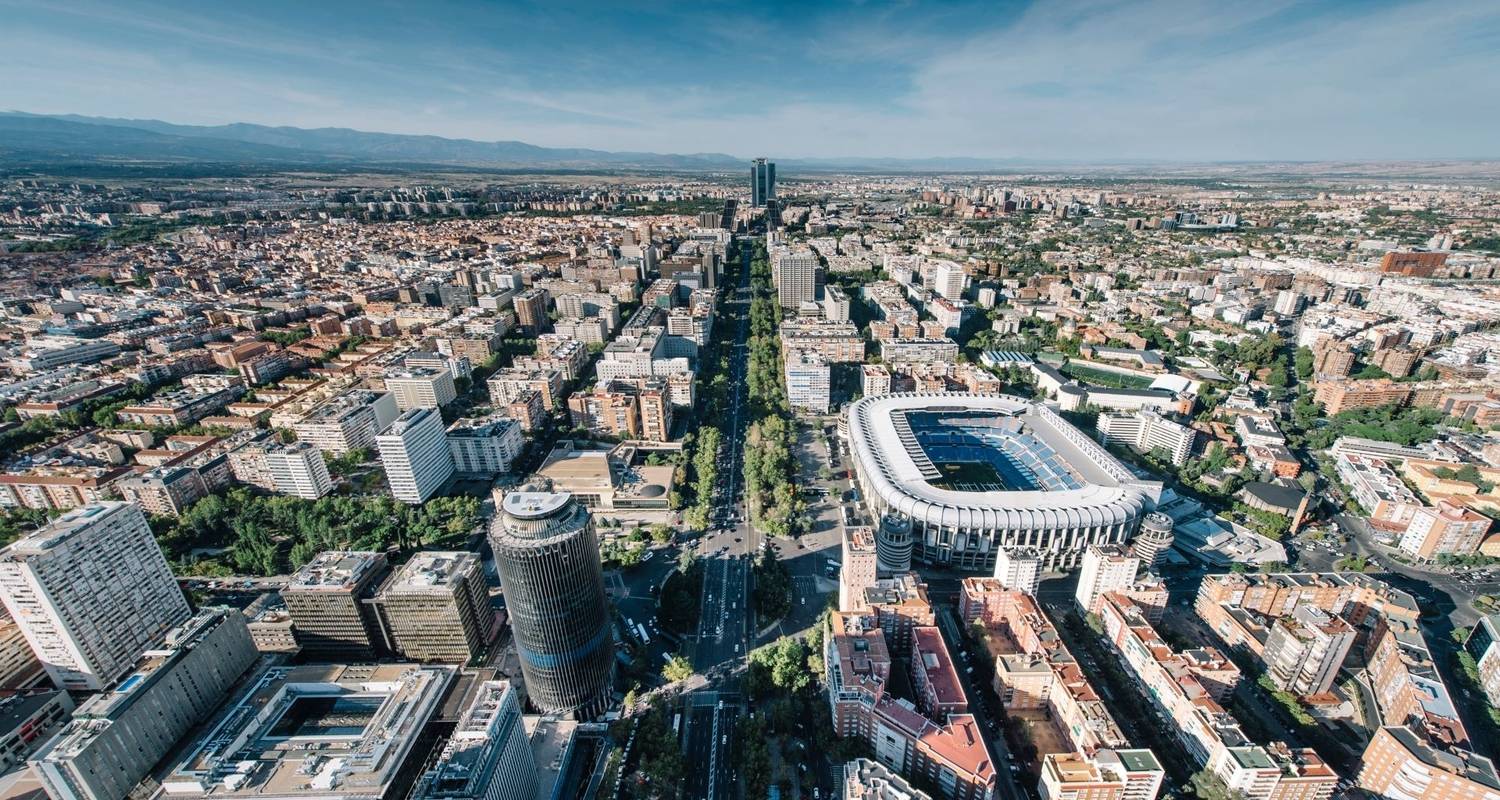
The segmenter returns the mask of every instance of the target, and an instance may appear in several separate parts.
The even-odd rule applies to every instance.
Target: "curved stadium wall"
[[[850,445],[861,490],[872,517],[880,521],[876,540],[883,570],[908,570],[911,560],[969,570],[992,570],[1000,547],[1032,547],[1042,552],[1047,570],[1074,568],[1088,544],[1126,542],[1159,497],[1161,484],[1137,478],[1112,455],[1045,405],[1014,397],[915,392],[863,398],[850,406],[847,417]]]

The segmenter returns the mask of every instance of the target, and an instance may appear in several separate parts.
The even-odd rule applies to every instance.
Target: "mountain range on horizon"
[[[0,111],[0,169],[43,170],[48,168],[209,166],[266,169],[360,169],[591,170],[638,170],[692,172],[737,172],[748,169],[750,158],[715,152],[681,154],[547,147],[514,140],[492,141],[362,131],[344,128],[305,128],[238,123],[208,126],[176,124],[162,121]],[[1467,177],[1500,180],[1500,161],[1439,159],[1427,161],[1366,162],[1280,161],[1161,162],[1134,160],[1111,162],[969,157],[885,158],[872,157],[800,158],[773,157],[784,174],[792,172],[1011,172],[1036,170],[1139,173],[1144,167],[1158,177],[1236,178],[1275,174],[1359,177],[1396,176],[1447,179]]]
[[[0,165],[38,163],[193,163],[216,162],[273,166],[366,165],[439,166],[475,168],[637,169],[693,171],[735,171],[748,168],[749,158],[720,153],[671,154],[546,147],[519,141],[482,141],[426,135],[391,134],[340,128],[310,129],[242,123],[208,126],[176,124],[162,121],[0,111]],[[775,159],[787,167],[810,169],[985,170],[1042,162],[958,157],[917,159],[852,157],[827,159]]]

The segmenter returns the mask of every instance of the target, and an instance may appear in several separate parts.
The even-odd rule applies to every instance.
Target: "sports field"
[[[990,463],[975,461],[941,463],[936,465],[943,474],[942,479],[932,482],[935,487],[960,491],[994,491],[1007,489],[1007,485],[995,468]]]
[[[1071,362],[1059,370],[1064,374],[1084,383],[1111,388],[1134,389],[1141,389],[1149,387],[1153,380],[1142,376],[1118,373],[1092,368],[1075,362]]]

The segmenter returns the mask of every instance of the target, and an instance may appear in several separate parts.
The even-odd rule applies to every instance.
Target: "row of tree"
[[[694,477],[693,487],[694,503],[684,515],[689,528],[700,530],[707,528],[711,517],[715,492],[720,478],[718,462],[723,436],[718,427],[704,424],[699,430],[693,442],[694,448],[691,464]]]
[[[779,340],[780,308],[772,293],[768,267],[763,267],[762,249],[752,261],[752,281],[755,291],[750,310],[750,336],[748,342],[747,388],[754,422],[747,432],[744,448],[745,489],[751,516],[764,533],[774,536],[788,536],[796,534],[806,507],[796,490],[795,478],[797,467],[793,452],[796,442],[796,432],[785,390]]]
[[[799,494],[793,480],[797,466],[792,450],[796,440],[795,425],[788,417],[773,414],[765,417],[750,426],[744,445],[744,473],[747,501],[753,518],[762,532],[772,536],[791,536],[804,527],[806,504]]]
[[[763,622],[778,620],[785,616],[791,609],[793,589],[792,577],[789,570],[776,555],[775,550],[768,548],[759,557],[753,566],[754,588],[752,596],[753,607],[759,619]]]

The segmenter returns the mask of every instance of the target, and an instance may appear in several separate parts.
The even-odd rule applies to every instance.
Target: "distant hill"
[[[212,161],[294,163],[306,163],[311,160],[309,154],[286,148],[229,139],[169,135],[137,128],[104,124],[90,124],[50,117],[15,114],[0,114],[0,163],[43,161],[81,162],[130,161],[203,162]]]
[[[368,168],[443,168],[569,170],[663,170],[693,172],[748,171],[748,158],[719,153],[671,154],[544,147],[518,141],[484,141],[358,131],[345,128],[306,129],[238,123],[213,126],[180,125],[161,121],[0,112],[0,168],[55,166],[72,167],[162,165],[224,170],[228,164],[241,169],[319,168],[349,170]],[[1380,177],[1500,180],[1500,162],[1489,160],[1444,160],[1365,162],[1177,162],[1154,160],[1082,161],[954,157],[924,158],[774,158],[782,174],[825,172],[924,173],[940,172],[1055,173],[1116,177],[1130,175],[1201,180],[1265,177],[1283,180],[1317,176],[1346,179]]]
[[[50,116],[0,112],[0,160],[73,159],[80,161],[148,160],[174,162],[261,162],[269,164],[392,163],[490,167],[643,168],[689,170],[748,169],[745,159],[713,153],[687,155],[605,151],[574,148],[547,148],[516,141],[486,142],[438,137],[364,132],[341,128],[300,129],[239,123],[216,126],[179,125],[160,121],[67,116]]]
[[[163,121],[0,112],[0,164],[36,162],[100,163],[104,162],[229,163],[275,166],[442,165],[483,168],[650,169],[692,171],[732,171],[748,169],[748,159],[721,153],[671,154],[544,147],[518,141],[485,141],[359,131],[345,128],[308,129],[237,123],[214,126],[180,125]],[[919,159],[877,158],[776,159],[785,170],[978,171],[1013,168],[1025,161],[955,157]]]

